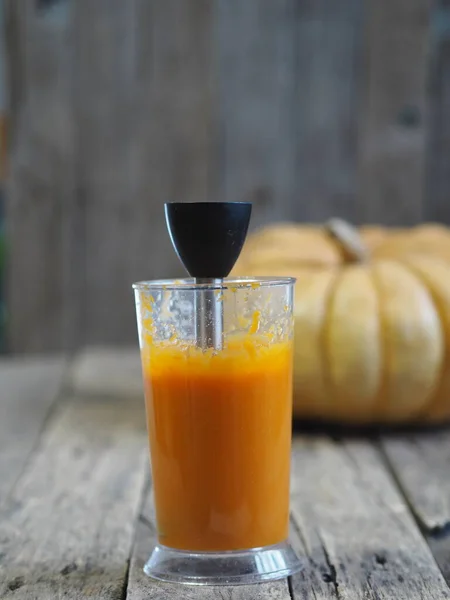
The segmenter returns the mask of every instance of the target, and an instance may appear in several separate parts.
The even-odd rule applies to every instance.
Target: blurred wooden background
[[[136,343],[131,281],[180,274],[180,268],[166,234],[162,206],[167,200],[249,200],[254,202],[253,227],[275,220],[319,221],[334,215],[354,221],[406,226],[425,220],[450,222],[450,0],[5,0],[11,123],[7,224],[9,237],[8,304],[10,349],[17,352],[76,348],[87,343]]]

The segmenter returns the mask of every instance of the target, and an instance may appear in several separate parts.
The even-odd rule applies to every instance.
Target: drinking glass
[[[293,338],[293,278],[241,278],[220,280],[218,284],[199,284],[193,279],[142,282],[134,284],[139,339],[143,372],[158,541],[144,569],[148,575],[165,581],[200,584],[245,584],[284,577],[298,570],[301,565],[288,541],[292,398]],[[199,320],[206,318],[216,321],[203,324],[204,330],[216,332],[209,344],[199,343]]]

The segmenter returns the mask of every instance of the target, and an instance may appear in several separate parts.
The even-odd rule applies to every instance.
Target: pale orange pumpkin
[[[279,264],[281,260],[285,266],[295,267],[302,265],[330,266],[345,263],[347,259],[345,247],[330,237],[327,226],[286,223],[276,223],[265,227],[250,235],[244,247],[236,267],[240,271],[265,263],[269,268],[271,264]],[[441,224],[427,223],[413,228],[385,228],[381,226],[371,225],[361,227],[358,232],[362,243],[373,258],[388,258],[422,254],[439,257],[450,261],[450,230]],[[333,222],[339,222],[336,218]]]
[[[294,410],[296,417],[321,419],[352,423],[374,423],[439,422],[450,419],[450,263],[431,255],[407,252],[397,258],[381,257],[372,259],[357,232],[341,222],[334,222],[329,231],[283,226],[283,245],[273,230],[253,238],[234,272],[243,275],[291,275],[297,277],[295,308]],[[306,252],[304,245],[307,238],[316,246]],[[376,246],[379,250],[386,241],[381,240]],[[308,261],[301,260],[307,254]]]
[[[444,226],[435,224],[425,224],[408,230],[399,230],[390,232],[377,244],[372,247],[372,256],[376,258],[383,258],[395,256],[422,255],[436,256],[448,261],[450,261],[450,234],[448,228]]]

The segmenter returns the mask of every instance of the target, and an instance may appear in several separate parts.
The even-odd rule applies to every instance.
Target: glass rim
[[[139,291],[149,291],[151,290],[164,291],[186,290],[184,291],[227,289],[232,288],[251,289],[256,285],[256,289],[260,287],[273,287],[294,285],[297,279],[293,277],[283,277],[259,276],[257,277],[246,277],[226,278],[216,283],[195,283],[195,278],[183,278],[163,279],[143,281],[136,282],[131,285],[133,289]]]

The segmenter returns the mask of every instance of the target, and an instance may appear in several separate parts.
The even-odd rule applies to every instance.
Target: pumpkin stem
[[[349,262],[364,262],[368,260],[369,256],[369,251],[358,232],[357,229],[347,222],[341,219],[333,218],[324,225],[327,232],[338,244],[343,254],[345,260]]]

